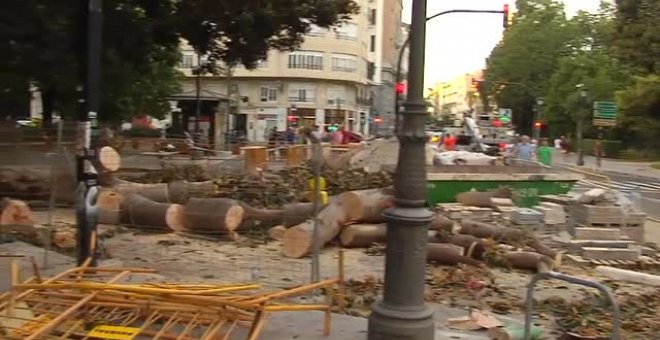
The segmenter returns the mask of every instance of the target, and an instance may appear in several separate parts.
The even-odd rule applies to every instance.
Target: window
[[[193,64],[193,59],[194,59],[192,54],[184,54],[181,56],[180,67],[183,68],[192,68]]]
[[[371,62],[368,62],[367,67],[367,77],[368,79],[373,81],[374,80],[375,72],[375,63]]]
[[[260,101],[263,102],[276,102],[277,100],[277,92],[278,92],[277,88],[269,86],[261,86],[260,93]]]
[[[370,38],[370,50],[371,52],[375,52],[376,46],[376,37],[375,35],[371,35]]]
[[[357,68],[357,57],[350,55],[334,54],[331,61],[332,65],[332,71],[347,72],[355,72]]]
[[[288,69],[298,69],[319,70],[323,70],[323,58],[322,54],[318,53],[302,52],[291,52],[288,57]]]
[[[330,105],[338,105],[345,104],[346,102],[346,94],[344,88],[336,87],[330,87],[327,91],[327,103]]]
[[[345,23],[340,26],[336,28],[336,34],[338,39],[349,40],[357,40],[357,25],[353,23]]]
[[[289,86],[289,102],[307,103],[316,101],[316,90],[314,86],[310,85],[297,85],[293,84]]]
[[[312,24],[311,26],[310,24],[310,31],[306,34],[309,36],[323,37],[327,31],[326,29],[322,28]]]
[[[369,13],[369,24],[371,25],[375,25],[376,23],[376,9],[371,9]]]

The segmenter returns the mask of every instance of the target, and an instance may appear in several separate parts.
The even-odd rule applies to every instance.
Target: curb
[[[598,174],[608,176],[616,176],[632,178],[643,180],[656,180],[660,181],[660,176],[646,176],[617,171],[605,170],[601,170],[590,168],[580,167],[573,164],[557,162],[556,164],[564,167],[568,167],[585,171],[589,171]]]

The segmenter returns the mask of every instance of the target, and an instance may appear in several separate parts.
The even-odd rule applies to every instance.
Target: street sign
[[[617,110],[616,103],[611,101],[595,101],[593,107],[594,111],[593,112],[593,119],[605,119],[616,120],[617,116]]]
[[[594,118],[593,121],[593,126],[606,127],[611,127],[616,126],[616,119],[610,119]]]
[[[506,124],[511,122],[512,116],[512,110],[507,108],[500,108],[499,111],[499,118],[501,122]]]

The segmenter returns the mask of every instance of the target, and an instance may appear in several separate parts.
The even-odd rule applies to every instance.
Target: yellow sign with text
[[[92,329],[88,334],[89,337],[111,340],[132,340],[140,333],[140,328],[117,326],[103,325],[99,325]]]

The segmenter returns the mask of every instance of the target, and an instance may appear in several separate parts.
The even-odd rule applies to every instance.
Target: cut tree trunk
[[[522,251],[518,252],[510,252],[503,254],[504,259],[514,268],[521,269],[532,270],[540,272],[545,272],[554,269],[555,263],[553,259],[545,255],[540,254],[532,252],[525,252]]]
[[[483,266],[482,262],[472,258],[463,255],[464,251],[462,247],[452,244],[446,244],[430,243],[427,247],[427,261],[445,265],[456,265],[460,263],[476,266]]]
[[[485,245],[482,239],[475,237],[471,235],[463,234],[458,234],[450,236],[449,243],[463,247],[465,250],[465,256],[467,256],[478,260],[482,260],[485,249]]]
[[[143,228],[144,227],[148,228],[172,230],[179,230],[183,229],[184,210],[182,205],[166,203],[156,202],[138,194],[131,194],[124,197],[121,203],[122,216],[125,218],[125,222],[137,227]]]
[[[386,242],[386,236],[387,228],[385,224],[353,224],[345,227],[342,230],[339,238],[341,246],[346,247],[367,247],[374,243]]]
[[[112,224],[116,225],[121,223],[121,205],[123,196],[114,191],[108,189],[102,188],[99,193],[97,200],[98,218],[98,222],[102,224]]]
[[[240,206],[237,201],[225,198],[190,198],[185,207],[185,212],[184,227],[192,232],[200,231],[217,233],[234,232],[242,222],[244,217],[244,208]]]
[[[331,199],[329,204],[324,209],[320,211],[317,217],[319,225],[318,231],[319,247],[323,247],[327,243],[334,239],[339,234],[341,227],[349,222],[349,216],[343,200],[340,195]],[[311,253],[314,245],[313,232],[314,220],[311,219],[288,229],[284,236],[282,243],[283,254],[288,257],[295,258],[301,258]]]
[[[460,234],[468,234],[474,236],[478,238],[490,238],[499,239],[502,233],[502,228],[496,225],[487,223],[479,222],[471,220],[462,220],[461,225]]]
[[[165,203],[169,202],[168,184],[164,183],[145,184],[132,182],[119,179],[114,179],[108,189],[112,190],[121,195],[126,196],[130,194],[138,194],[153,201],[158,202]]]
[[[347,248],[367,247],[374,243],[382,243],[386,242],[387,226],[386,224],[352,224],[344,227],[342,230],[339,237],[340,245]],[[428,230],[428,241],[431,242],[437,237],[437,231],[433,230]]]
[[[13,199],[3,198],[0,202],[0,225],[32,226],[36,224],[31,210],[25,202]]]
[[[168,184],[169,200],[173,203],[182,204],[186,204],[190,198],[205,198],[210,196],[214,191],[214,182],[212,181],[197,182],[177,181]]]
[[[268,230],[268,235],[273,239],[278,241],[282,241],[287,230],[287,228],[282,225],[278,225],[278,226],[273,227]]]
[[[430,224],[429,227],[430,230],[443,231],[452,232],[454,224],[454,222],[445,216],[440,214],[438,214],[433,220]]]
[[[475,191],[471,191],[460,193],[456,195],[456,201],[463,204],[468,206],[485,207],[495,207],[492,198],[511,198],[512,194],[510,189],[506,187],[501,187],[494,190],[482,192]]]
[[[115,149],[109,146],[104,146],[99,150],[98,157],[98,162],[101,166],[103,168],[98,170],[104,170],[108,172],[114,172],[120,169],[121,163],[121,158]]]
[[[240,206],[244,209],[243,221],[237,228],[237,230],[246,230],[256,228],[265,229],[282,224],[284,219],[284,210],[274,209],[263,209],[255,208],[243,202],[239,202]]]
[[[382,223],[386,220],[382,215],[383,211],[393,205],[393,197],[390,188],[379,188],[375,189],[359,190],[342,193],[339,197],[344,203],[350,220],[361,223]]]
[[[291,227],[299,224],[304,222],[313,217],[314,213],[314,207],[313,203],[309,202],[303,202],[299,203],[291,203],[283,205],[283,218],[282,225],[286,227]]]

